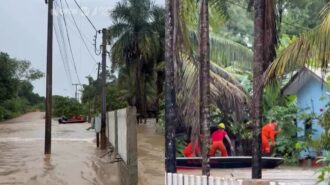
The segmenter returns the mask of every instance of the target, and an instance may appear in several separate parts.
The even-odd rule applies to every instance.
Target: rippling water
[[[0,124],[0,184],[17,185],[15,184],[38,185],[101,185],[105,184],[118,185],[118,174],[116,164],[110,164],[108,156],[100,158],[107,151],[101,151],[96,149],[94,141],[94,132],[85,130],[91,125],[87,124],[80,124],[60,125],[53,121],[52,132],[53,139],[52,146],[52,153],[49,157],[44,155],[44,126],[43,113],[31,113],[22,117]]]

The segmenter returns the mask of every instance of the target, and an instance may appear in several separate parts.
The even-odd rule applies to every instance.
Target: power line
[[[75,4],[77,5],[80,10],[84,15],[90,24],[94,29],[96,33],[94,37],[94,47],[95,53],[96,55],[100,55],[101,53],[101,51],[99,50],[97,50],[96,44],[98,32],[99,34],[100,32],[96,27],[91,20],[84,11],[76,0],[74,0]]]
[[[88,52],[90,56],[94,61],[96,64],[97,62],[96,60],[91,53],[91,51],[89,49],[83,36],[81,30],[80,30],[74,17],[70,7],[67,1],[68,0],[65,0],[66,5],[68,8],[71,16],[73,20],[75,26],[79,34],[81,39],[84,44],[84,45]]]
[[[60,43],[60,39],[59,41],[60,37],[57,29],[54,24],[54,29],[56,37],[57,42],[59,49],[61,57],[63,64],[66,74],[67,77],[70,83],[70,87],[72,83],[72,80],[70,72],[68,68],[67,67],[65,60],[64,54],[61,48],[62,48]]]
[[[63,11],[63,7],[62,0],[60,0],[61,10],[62,14],[63,14],[62,16],[64,23],[66,31],[68,42],[69,46],[72,59],[74,67],[75,72],[77,77],[78,83],[81,84],[80,81],[76,66],[76,65],[73,53],[71,42],[69,34],[66,20],[65,15]]]
[[[84,15],[89,22],[96,32],[98,32],[98,31],[95,26],[91,20],[84,11],[76,0],[74,0],[75,4],[77,5],[80,10]]]
[[[73,89],[71,85],[72,83],[72,79],[70,71],[71,71],[70,68],[69,59],[67,51],[67,45],[65,39],[65,34],[64,34],[62,22],[60,17],[58,15],[57,17],[57,25],[59,29],[60,35],[59,39],[60,37],[59,43],[62,43],[62,47],[59,48],[61,52],[61,48],[63,53],[64,59],[63,61],[65,70],[70,74],[69,76],[70,84],[69,86],[72,91],[73,91]],[[58,9],[58,5],[56,1],[55,0],[55,5]]]

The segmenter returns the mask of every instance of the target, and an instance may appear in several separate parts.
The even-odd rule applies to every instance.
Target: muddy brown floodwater
[[[96,149],[94,140],[95,136],[94,130],[89,131],[85,130],[91,125],[86,123],[78,124],[59,125],[56,121],[53,121],[52,128],[52,153],[50,157],[43,154],[44,150],[44,113],[30,113],[15,119],[0,124],[0,185],[119,185],[117,164],[112,164],[108,162],[111,161],[108,155],[103,155],[107,152]],[[164,160],[164,136],[155,133],[154,122],[149,120],[147,125],[142,124],[138,126],[138,161],[139,185],[164,185]],[[275,169],[263,170],[263,176],[265,179],[283,182],[287,185],[312,185],[316,184],[316,169],[305,169],[294,167],[281,167]],[[211,175],[219,177],[233,177],[239,179],[249,179],[251,174],[251,169],[247,168],[245,169],[211,169]],[[179,173],[201,175],[201,169],[194,170],[180,170]]]
[[[165,173],[164,168],[164,145],[165,143],[163,135],[155,134],[155,129],[152,123],[146,125],[139,125],[138,132],[138,139],[139,179],[140,185],[164,185],[164,175]],[[272,181],[281,182],[287,185],[313,185],[317,184],[317,176],[315,168],[309,168],[291,167],[281,166],[274,169],[263,169],[263,178]],[[251,168],[242,168],[240,169],[211,169],[211,175],[217,177],[228,178],[233,177],[237,179],[251,179]],[[201,175],[201,169],[195,169],[191,170],[179,170],[178,173],[193,175]],[[319,185],[325,185],[324,183]]]
[[[118,176],[117,165],[108,163],[110,160],[107,155],[101,158],[106,151],[101,151],[96,149],[94,141],[95,135],[93,130],[89,131],[85,130],[91,125],[86,123],[80,124],[59,125],[55,120],[52,124],[52,154],[48,156],[43,155],[44,149],[44,113],[30,113],[20,117],[0,124],[0,185],[19,185],[106,185],[118,185]]]

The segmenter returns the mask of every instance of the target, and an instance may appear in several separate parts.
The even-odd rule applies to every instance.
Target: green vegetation
[[[100,87],[101,79],[97,80],[95,80],[91,77],[87,77],[89,82],[89,84],[87,85],[83,85],[82,96],[82,103],[86,108],[85,115],[94,115],[101,112],[101,92]],[[112,81],[106,84],[107,88],[107,110],[115,110],[123,108],[127,106],[126,95],[126,94],[130,92],[124,92],[125,90],[120,89],[118,84],[118,80],[115,76],[108,76],[111,80]]]
[[[41,71],[31,68],[31,63],[28,61],[11,58],[8,54],[0,52],[0,121],[12,118],[20,115],[29,111],[44,110],[44,98],[39,96],[38,94],[33,93],[33,86],[31,82],[40,78],[43,77],[43,73]]]
[[[109,33],[109,41],[112,45],[111,52],[112,70],[116,70],[119,72],[117,85],[122,97],[129,105],[137,107],[137,112],[141,117],[146,118],[148,110],[153,109],[158,109],[159,98],[162,92],[162,84],[164,80],[164,75],[160,72],[157,71],[157,66],[161,64],[164,60],[164,51],[163,47],[164,43],[164,9],[154,5],[148,0],[129,0],[127,1],[119,2],[114,9],[111,10],[110,13],[113,23],[108,29]],[[155,108],[148,106],[148,102],[153,102]]]
[[[86,107],[79,103],[76,99],[67,97],[57,96],[53,96],[52,103],[53,101],[52,112],[53,110],[52,115],[54,117],[59,117],[64,116],[68,118],[72,117],[74,115],[86,115],[87,109],[86,111]]]
[[[185,127],[191,129],[191,137],[195,138],[200,134],[202,125],[200,117],[202,108],[207,112],[205,106],[201,108],[204,98],[209,98],[212,123],[223,121],[228,125],[229,133],[233,135],[237,148],[237,154],[244,155],[260,155],[257,149],[258,141],[255,136],[262,125],[275,118],[278,122],[281,132],[277,137],[276,148],[272,154],[276,156],[283,156],[288,164],[296,164],[298,160],[300,138],[297,138],[297,131],[296,120],[301,118],[297,116],[302,110],[298,110],[296,106],[296,97],[292,96],[283,97],[281,91],[284,85],[290,80],[291,74],[304,65],[327,68],[329,61],[329,34],[329,1],[319,0],[285,0],[269,1],[259,10],[254,8],[251,0],[223,1],[209,0],[208,10],[209,20],[203,23],[209,25],[209,30],[201,30],[199,19],[205,16],[206,10],[200,12],[200,3],[205,2],[193,0],[179,1],[175,9],[171,12],[174,29],[170,41],[165,40],[164,24],[165,18],[164,9],[155,5],[148,0],[128,0],[117,3],[116,7],[109,12],[113,22],[108,30],[111,47],[110,56],[112,67],[107,76],[108,110],[117,109],[129,105],[136,106],[140,116],[144,118],[156,114],[160,117],[159,126],[164,129],[165,125],[165,100],[168,101],[169,94],[163,92],[165,77],[165,67],[173,63],[174,69],[166,68],[167,72],[172,69],[174,81],[171,85],[175,92],[175,109],[171,111],[173,120],[166,120],[172,123],[179,122],[174,126],[178,128]],[[89,78],[89,84],[84,86],[82,101],[86,114],[92,114],[100,112],[100,86],[97,80]],[[202,58],[210,61],[209,77],[206,72],[200,76],[199,69]],[[200,80],[210,81],[210,94],[200,97],[201,88]],[[201,34],[209,31],[209,57],[205,47],[204,54],[200,49],[207,46],[205,40],[201,40]],[[187,138],[177,136],[177,155],[181,155],[181,151]],[[255,27],[253,14],[258,11],[264,12],[260,18],[263,24]],[[328,111],[319,118],[327,131],[328,125]],[[327,149],[326,143],[328,138],[324,135],[319,143],[322,149]],[[164,46],[171,47],[171,51],[166,51],[170,57],[165,64]],[[254,50],[254,54],[251,46],[263,46]],[[252,35],[259,30],[264,34]]]

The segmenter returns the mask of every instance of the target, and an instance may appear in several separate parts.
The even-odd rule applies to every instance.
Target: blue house
[[[297,95],[297,106],[300,110],[304,110],[306,114],[307,113],[314,113],[319,116],[325,108],[330,99],[328,94],[329,90],[326,83],[322,77],[321,70],[314,70],[304,67],[295,74],[287,85],[283,89],[283,95]],[[298,138],[303,138],[309,130],[313,130],[312,135],[312,139],[319,139],[324,130],[318,122],[317,120],[312,120],[312,125],[306,125],[305,122],[307,120],[299,120],[298,118],[297,125],[300,131],[297,134]],[[315,151],[311,150],[307,152],[307,151],[301,153],[301,157],[312,156],[312,157],[316,156]]]

